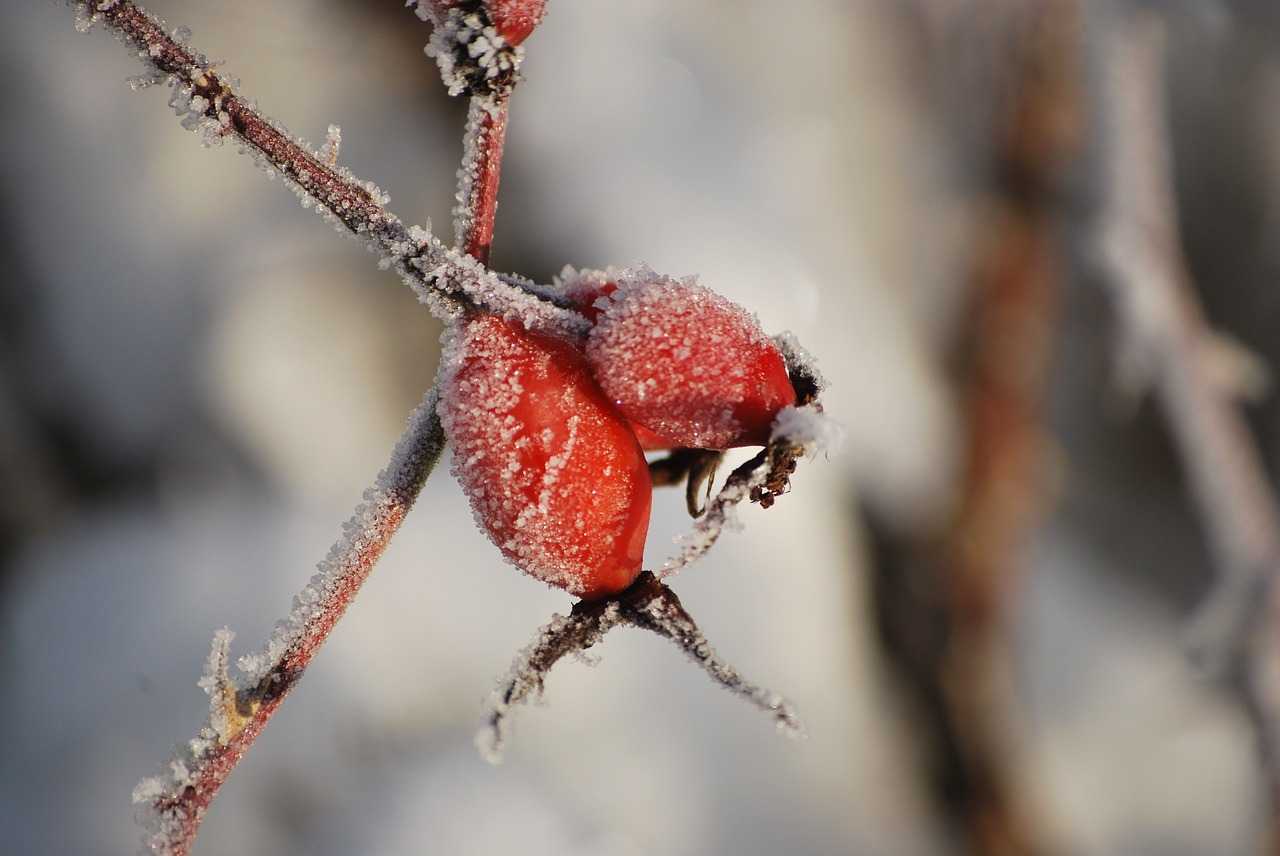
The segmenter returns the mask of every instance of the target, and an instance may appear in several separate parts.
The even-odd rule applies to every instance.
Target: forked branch
[[[476,745],[492,764],[500,760],[511,729],[510,715],[513,707],[541,696],[547,674],[553,666],[567,655],[581,655],[601,641],[607,632],[620,625],[645,629],[671,641],[721,686],[771,716],[779,730],[796,737],[805,732],[793,706],[778,694],[753,684],[717,655],[674,593],[646,571],[627,590],[610,599],[591,602],[579,601],[567,617],[555,616],[516,657],[511,669],[485,703]]]
[[[170,102],[188,127],[202,129],[213,142],[233,136],[271,172],[280,174],[302,196],[332,218],[339,228],[363,241],[381,257],[382,266],[393,267],[437,317],[447,320],[470,305],[520,320],[529,329],[572,335],[584,333],[589,325],[579,314],[559,305],[543,291],[529,289],[489,271],[484,264],[461,250],[447,248],[426,229],[406,225],[385,207],[388,199],[372,182],[363,182],[301,143],[236,92],[233,83],[202,56],[165,29],[164,24],[131,0],[104,2],[75,0],[83,30],[99,21],[131,47],[159,80],[167,81],[175,90]]]
[[[1179,244],[1163,81],[1163,29],[1154,13],[1140,14],[1112,38],[1112,88],[1107,112],[1110,164],[1108,208],[1099,239],[1127,355],[1148,382],[1163,411],[1206,536],[1217,578],[1191,629],[1198,654],[1211,665],[1241,674],[1258,732],[1271,798],[1271,848],[1280,842],[1280,592],[1280,511],[1265,474],[1262,456],[1237,404],[1235,391],[1214,362],[1214,336],[1202,312]]]

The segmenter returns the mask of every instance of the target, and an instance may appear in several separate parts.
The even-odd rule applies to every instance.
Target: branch
[[[1112,37],[1112,89],[1107,111],[1110,195],[1099,241],[1128,354],[1151,386],[1162,408],[1205,533],[1218,578],[1190,628],[1196,652],[1211,666],[1242,668],[1245,688],[1259,736],[1272,802],[1272,847],[1280,838],[1280,651],[1276,580],[1280,575],[1280,512],[1264,473],[1262,457],[1235,400],[1235,392],[1213,363],[1213,334],[1205,320],[1179,247],[1163,84],[1163,32],[1159,19],[1147,12]]]
[[[510,733],[510,713],[514,706],[542,696],[545,680],[551,668],[568,654],[580,655],[601,641],[606,633],[618,626],[632,626],[655,633],[676,645],[715,682],[772,717],[778,729],[792,736],[803,736],[804,729],[793,706],[777,693],[751,683],[716,654],[674,593],[646,571],[626,591],[606,600],[577,602],[568,617],[557,616],[536,634],[532,643],[518,654],[511,669],[485,703],[476,740],[482,755],[493,764],[499,762]]]
[[[458,172],[458,204],[455,210],[455,241],[464,251],[484,264],[488,264],[492,244],[497,205],[497,193],[508,116],[509,90],[490,97],[472,96],[470,100],[463,163]]]
[[[234,137],[272,174],[280,174],[297,193],[331,218],[338,227],[363,241],[381,257],[382,267],[393,267],[437,317],[449,319],[474,306],[520,321],[528,328],[572,337],[586,333],[589,325],[579,314],[558,305],[543,292],[526,289],[519,282],[497,276],[479,261],[455,249],[446,248],[424,228],[406,226],[384,207],[389,199],[371,182],[362,182],[297,141],[279,124],[265,116],[200,54],[185,45],[185,29],[169,34],[162,23],[131,0],[74,0],[82,30],[98,20],[134,50],[152,72],[149,82],[165,81],[174,88],[170,102],[189,129],[202,129],[212,142]]]
[[[241,658],[238,665],[241,674],[234,679],[227,672],[228,650],[233,634],[225,628],[215,635],[211,656],[201,685],[211,697],[211,714],[195,739],[178,745],[157,776],[143,780],[134,791],[134,802],[143,806],[137,816],[147,831],[146,853],[182,856],[189,853],[206,810],[225,781],[299,679],[360,588],[402,522],[443,451],[445,441],[436,409],[437,396],[432,390],[410,417],[408,428],[397,443],[387,467],[379,475],[310,582],[295,599],[291,613],[282,621],[260,653]]]
[[[1280,514],[1264,473],[1262,458],[1236,403],[1235,389],[1225,382],[1215,358],[1214,335],[1205,319],[1179,247],[1162,84],[1163,38],[1158,19],[1148,14],[1114,38],[1113,87],[1107,113],[1111,170],[1107,184],[1110,193],[1098,243],[1110,275],[1107,280],[1120,322],[1124,356],[1156,393],[1183,465],[1219,577],[1193,625],[1193,637],[1203,655],[1220,664],[1234,658],[1280,565]]]

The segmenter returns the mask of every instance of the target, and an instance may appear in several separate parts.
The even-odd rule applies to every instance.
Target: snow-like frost
[[[599,596],[601,588],[626,586],[640,570],[638,544],[647,526],[651,487],[644,458],[624,419],[600,394],[581,355],[564,340],[530,335],[517,325],[483,315],[448,331],[437,384],[441,394],[441,421],[454,451],[452,469],[469,499],[475,520],[509,562],[538,579],[581,596]]]
[[[594,305],[603,309],[586,343],[586,354],[600,387],[632,421],[680,447],[716,449],[766,442],[774,414],[795,400],[778,345],[763,332],[755,315],[690,278],[678,279],[658,274],[645,265],[616,273],[617,290],[608,291],[609,274],[579,274],[570,286],[582,292],[579,301],[591,297],[590,284],[603,282]]]
[[[449,94],[454,96],[477,91],[482,92],[504,80],[510,84],[516,77],[523,54],[522,47],[509,45],[492,25],[486,25],[477,13],[455,7],[448,10],[441,20],[437,20],[425,50],[427,56],[435,59]]]
[[[811,405],[787,407],[780,411],[773,424],[771,442],[784,442],[804,446],[807,454],[811,456],[820,454],[829,455],[835,454],[843,444],[845,436],[843,427],[825,414],[821,407]]]
[[[230,644],[235,634],[228,628],[224,627],[215,632],[210,656],[206,664],[205,670],[198,684],[210,697],[210,725],[217,734],[220,741],[227,742],[231,736],[231,725],[227,718],[227,696],[235,690],[230,681],[228,673],[228,660]]]

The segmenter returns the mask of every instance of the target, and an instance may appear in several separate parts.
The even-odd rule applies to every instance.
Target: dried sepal
[[[519,652],[511,667],[485,703],[476,740],[480,752],[490,763],[498,763],[510,736],[512,708],[527,701],[542,699],[546,677],[553,666],[567,655],[582,656],[616,626],[629,626],[650,631],[672,642],[721,686],[771,716],[779,730],[798,737],[805,732],[793,706],[779,694],[750,682],[715,652],[675,594],[650,572],[643,572],[631,587],[609,599],[577,602],[569,616],[558,616],[538,631],[530,645]]]
[[[437,61],[442,79],[451,95],[467,95],[481,97],[500,96],[510,91],[519,79],[519,67],[524,54],[520,45],[508,38],[496,24],[487,2],[483,0],[465,0],[457,3],[419,3],[419,15],[424,8],[435,26],[425,50],[427,55]]]
[[[725,453],[711,450],[679,448],[673,450],[666,456],[650,462],[649,469],[653,487],[676,486],[686,482],[686,505],[690,516],[696,519],[704,514],[706,509],[702,503],[711,498],[714,477]],[[704,489],[705,500],[699,499]]]

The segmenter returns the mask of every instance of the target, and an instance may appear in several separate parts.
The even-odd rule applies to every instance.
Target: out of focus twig
[[[1149,386],[1162,410],[1201,522],[1218,579],[1191,625],[1192,644],[1203,661],[1217,668],[1241,669],[1258,729],[1272,793],[1274,829],[1280,816],[1280,651],[1276,637],[1274,581],[1280,573],[1280,515],[1259,451],[1237,403],[1238,391],[1223,374],[1214,359],[1215,339],[1201,309],[1179,244],[1163,79],[1164,35],[1160,19],[1144,12],[1109,36],[1109,89],[1105,94],[1106,201],[1097,241],[1120,326],[1123,364]]]
[[[1215,358],[1215,339],[1201,308],[1179,247],[1162,79],[1163,35],[1159,19],[1145,15],[1111,38],[1111,89],[1106,95],[1106,147],[1109,157],[1106,207],[1099,234],[1099,248],[1109,273],[1107,281],[1120,323],[1122,363],[1150,387],[1162,408],[1202,522],[1219,579],[1193,624],[1193,639],[1199,652],[1212,662],[1224,664],[1235,656],[1257,614],[1271,580],[1280,568],[1280,519],[1260,454],[1237,405],[1236,389],[1224,377]]]

